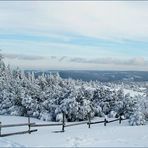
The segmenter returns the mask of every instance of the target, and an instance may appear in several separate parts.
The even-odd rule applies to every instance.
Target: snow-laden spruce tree
[[[140,100],[140,104],[142,112],[144,115],[146,120],[148,120],[148,96],[147,95],[145,96],[138,96],[139,100]]]
[[[10,114],[11,111],[8,110],[12,107],[13,104],[12,103],[13,98],[15,94],[13,94],[12,90],[12,86],[10,85],[11,79],[9,78],[8,69],[6,67],[5,63],[3,61],[3,57],[0,53],[0,114]]]
[[[64,112],[68,121],[75,121],[79,119],[78,115],[79,113],[79,104],[76,100],[77,95],[77,91],[73,89],[71,89],[65,96],[61,102],[60,107],[60,113]],[[57,115],[58,117],[58,114]]]
[[[94,112],[95,116],[100,116],[100,117],[104,116],[104,114],[100,105],[101,104],[101,100],[99,88],[95,89],[93,92],[93,96],[91,101],[94,109]]]
[[[145,117],[142,111],[142,107],[141,109],[142,106],[141,106],[139,101],[137,97],[134,99],[133,98],[133,103],[134,105],[132,107],[132,111],[129,117],[129,124],[133,126],[138,125],[144,125],[145,123]]]

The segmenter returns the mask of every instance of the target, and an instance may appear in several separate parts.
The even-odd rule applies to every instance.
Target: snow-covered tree
[[[138,101],[136,102],[135,103],[133,110],[133,111],[129,117],[129,124],[133,126],[136,125],[144,125],[145,123],[145,118],[143,113],[142,112],[141,107]]]
[[[140,91],[138,87],[139,84],[134,85],[133,83],[126,84],[122,83],[103,83],[96,81],[85,82],[81,80],[66,79],[62,79],[58,73],[53,73],[47,74],[43,73],[42,75],[36,76],[34,72],[28,73],[23,71],[18,68],[12,70],[10,66],[5,65],[3,61],[3,57],[0,53],[0,114],[7,114],[14,115],[29,116],[37,118],[44,120],[53,121],[62,121],[62,111],[66,114],[67,121],[78,121],[87,120],[89,113],[93,119],[94,116],[117,117],[123,115],[127,118],[129,118],[129,124],[134,125],[144,124],[144,119],[148,120],[148,96],[143,96],[131,97],[130,94],[125,94],[123,90],[125,87],[129,89],[134,89]],[[122,89],[116,90],[116,89],[118,85]],[[143,88],[144,86],[147,84],[143,84]]]

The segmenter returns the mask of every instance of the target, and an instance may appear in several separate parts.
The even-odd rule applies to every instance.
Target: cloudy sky
[[[15,67],[18,66],[24,69],[65,69],[100,70],[148,70],[148,2],[144,1],[140,2],[136,1],[131,2],[125,1],[92,1],[94,2],[86,1],[43,1],[11,1],[0,1],[0,47],[1,51],[5,57],[5,62]]]

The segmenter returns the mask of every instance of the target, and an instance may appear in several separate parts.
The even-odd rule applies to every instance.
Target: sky
[[[148,1],[74,1],[0,1],[0,46],[1,52],[5,58],[4,61],[14,67],[18,66],[23,69],[62,70],[127,70],[148,71]]]

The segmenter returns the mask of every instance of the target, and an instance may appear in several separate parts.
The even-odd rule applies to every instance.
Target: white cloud
[[[61,56],[63,57],[58,56],[42,57],[38,56],[20,55],[11,54],[9,55],[5,55],[5,59],[4,59],[6,63],[11,65],[15,67],[19,66],[20,67],[26,69],[51,69],[55,70],[60,69],[70,70],[74,69],[79,70],[77,69],[88,70],[148,70],[147,63],[148,65],[148,60],[146,60],[142,57],[128,58],[124,58],[120,59],[111,57],[97,58],[87,58],[73,57]]]
[[[148,63],[148,61],[144,61],[146,60],[142,57],[137,57],[135,58],[134,58],[128,61],[130,62],[127,63],[131,64],[136,65],[147,65]]]
[[[96,68],[107,69],[111,69],[109,68],[118,69],[148,69],[146,66],[147,60],[144,59],[148,56],[134,58],[132,55],[135,46],[133,46],[131,53],[111,52],[114,51],[100,46],[96,47],[88,46],[90,47],[73,44],[69,44],[72,34],[105,39],[120,43],[125,44],[125,40],[143,41],[147,42],[148,34],[148,2],[139,2],[117,1],[68,1],[55,1],[57,2],[49,1],[17,1],[9,2],[0,1],[0,26],[1,34],[25,34],[51,37],[56,40],[60,39],[64,42],[58,43],[40,41],[28,41],[8,40],[0,40],[0,47],[4,49],[3,53],[11,53],[20,55],[31,54],[38,56],[48,56],[53,58],[44,59],[36,65],[36,63],[40,59],[33,60],[29,62],[19,56],[12,60],[7,58],[7,62],[16,65],[18,64],[22,67],[40,67],[56,69],[61,68],[98,69]],[[69,63],[67,61],[69,56],[77,57],[80,56],[80,58]],[[146,49],[138,49],[142,51]],[[61,56],[61,58],[57,58],[57,56]],[[125,58],[122,61],[121,57]],[[112,58],[106,58],[110,56]]]
[[[142,65],[141,66],[145,65],[145,67],[148,63],[148,61],[147,61],[142,57],[137,57],[128,59],[126,58],[127,59],[123,58],[122,59],[120,58],[121,59],[111,57],[99,58],[91,59],[76,57],[74,58],[70,58],[70,62],[78,63],[91,64],[104,64],[109,66],[110,65],[122,65],[120,66],[124,65],[128,66],[132,66],[136,65],[138,66]]]
[[[1,6],[0,7],[0,25],[1,29],[8,30],[14,29],[18,31],[24,31],[32,33],[43,33],[47,34],[58,32],[71,32],[80,34],[90,36],[101,38],[106,38],[112,40],[119,40],[123,38],[138,40],[145,40],[148,36],[148,2],[141,2],[137,3],[117,1],[105,2],[100,1],[96,2],[86,1],[88,2],[79,1],[75,2],[71,1],[61,2],[40,1],[36,2],[36,1],[32,2],[28,1],[29,2],[21,2],[10,2],[10,5],[6,2],[0,2]],[[139,3],[144,3],[145,7],[139,6]]]
[[[17,54],[3,54],[4,58],[8,59],[12,59],[13,61],[13,59],[24,60],[32,60],[30,61],[35,60],[42,60],[46,58],[42,56],[29,55]]]

